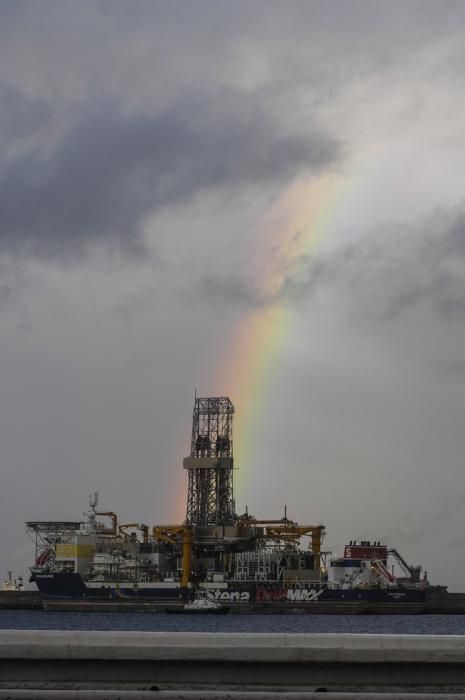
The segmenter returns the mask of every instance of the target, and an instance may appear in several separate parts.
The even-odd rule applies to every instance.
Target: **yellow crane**
[[[310,536],[310,546],[311,550],[314,555],[314,569],[319,571],[321,563],[321,546],[325,533],[325,528],[322,524],[314,525],[300,525],[296,522],[292,521],[285,517],[278,520],[273,519],[263,520],[259,520],[247,516],[239,520],[239,526],[242,530],[257,526],[264,529],[262,537],[266,539],[295,544],[304,536]]]
[[[134,523],[126,523],[128,524],[123,524],[119,526],[118,530],[120,535],[122,535],[127,541],[130,537],[127,530],[133,529],[138,530],[142,532],[142,538],[143,543],[148,543],[149,526],[144,524]]]

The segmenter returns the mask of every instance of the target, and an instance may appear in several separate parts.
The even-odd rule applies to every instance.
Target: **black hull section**
[[[42,596],[43,597],[79,599],[86,596],[87,588],[82,578],[79,574],[69,573],[56,573],[54,574],[36,574],[31,577],[31,581],[35,582]],[[95,596],[98,597],[98,589]]]
[[[398,604],[411,603],[424,603],[426,599],[425,590],[417,589],[388,588],[384,589],[350,589],[308,588],[280,589],[257,586],[254,591],[254,595],[250,602],[269,603],[303,603],[307,604],[335,602],[344,603],[394,603]],[[222,601],[222,593],[218,598]]]
[[[278,607],[283,609],[287,607],[304,608],[317,607],[321,609],[366,609],[367,606],[381,609],[382,605],[401,609],[405,606],[414,606],[413,609],[420,609],[427,604],[428,595],[426,589],[391,588],[379,589],[331,589],[326,587],[306,586],[284,588],[271,584],[253,584],[233,585],[227,588],[210,588],[205,591],[208,598],[226,606],[232,604],[244,607]],[[88,587],[79,574],[71,573],[57,573],[45,575],[36,575],[34,579],[44,600],[75,601],[84,604],[98,602],[109,604],[119,603],[128,605],[163,602],[179,603],[192,597],[193,590],[182,589],[179,585],[165,586],[155,583],[149,587],[138,588],[126,583],[107,582],[97,587]],[[439,591],[432,598],[439,608],[447,594]]]
[[[206,597],[230,609],[231,614],[294,614],[345,615],[456,614],[465,614],[465,594],[452,594],[440,587],[425,589],[336,589],[309,587],[281,588],[271,583],[267,585],[240,585],[227,588],[211,588],[206,591]],[[35,577],[46,610],[129,612],[137,611],[164,612],[167,604],[177,614],[184,613],[183,606],[185,601],[194,595],[192,589],[182,589],[176,585],[164,588],[154,583],[153,587],[142,589],[124,588],[124,584],[110,584],[97,588],[89,588],[78,574],[53,574]]]
[[[157,586],[155,582],[151,588],[138,588],[126,583],[104,583],[100,586],[96,587],[87,586],[81,576],[75,573],[58,573],[47,575],[35,575],[32,579],[36,584],[41,594],[43,599],[48,599],[86,601],[100,601],[104,602],[118,600],[126,601],[130,604],[139,601],[177,601],[184,598],[183,591],[180,586],[166,587]]]
[[[450,615],[465,614],[465,606],[457,607],[450,606],[446,609],[430,608],[427,603],[373,603],[355,602],[351,603],[322,601],[314,604],[276,603],[233,604],[229,606],[229,614],[262,615],[352,615],[403,615],[446,614]],[[84,612],[95,613],[103,612],[122,613],[133,612],[191,614],[206,614],[185,611],[182,604],[172,606],[168,609],[165,604],[160,602],[112,600],[60,599],[43,599],[43,609],[50,611]]]

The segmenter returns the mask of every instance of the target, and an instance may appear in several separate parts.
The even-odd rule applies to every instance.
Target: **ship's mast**
[[[234,406],[228,397],[217,397],[201,398],[195,397],[192,426],[191,455],[183,460],[183,466],[188,472],[188,489],[186,523],[190,525],[204,526],[233,523],[235,517],[233,491],[233,442],[232,427]]]

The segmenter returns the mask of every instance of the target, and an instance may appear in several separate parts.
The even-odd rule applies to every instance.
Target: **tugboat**
[[[179,607],[171,607],[165,608],[165,612],[175,614],[226,614],[229,612],[230,608],[219,603],[209,599],[205,596],[199,593],[195,599]]]

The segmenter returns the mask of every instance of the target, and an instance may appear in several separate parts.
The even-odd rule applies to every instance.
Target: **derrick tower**
[[[186,524],[204,526],[222,524],[232,524],[234,519],[233,480],[233,452],[232,427],[234,406],[228,397],[219,397],[199,398],[195,397],[193,413],[191,448],[190,456],[183,459],[183,466],[188,472],[188,490]]]

